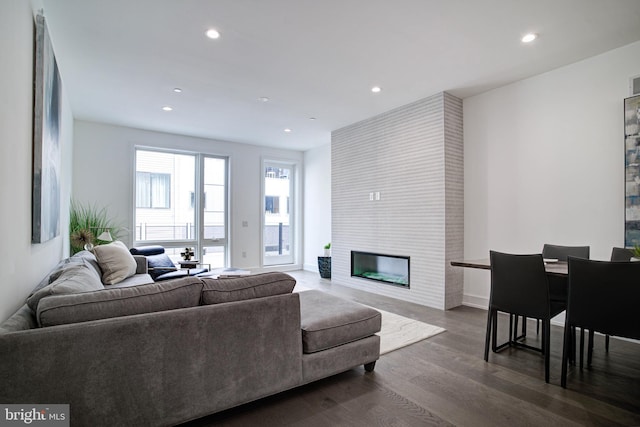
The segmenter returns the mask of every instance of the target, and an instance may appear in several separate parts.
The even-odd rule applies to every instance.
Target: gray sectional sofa
[[[363,365],[370,372],[379,356],[380,340],[376,333],[380,328],[380,313],[370,308],[317,291],[292,292],[296,281],[285,273],[267,273],[244,277],[224,279],[190,277],[156,283],[108,285],[98,289],[82,289],[83,280],[91,282],[91,268],[101,269],[91,253],[82,253],[60,263],[34,292],[25,305],[0,326],[0,403],[70,404],[71,426],[166,426],[192,420]],[[61,270],[75,270],[84,273],[72,274]]]

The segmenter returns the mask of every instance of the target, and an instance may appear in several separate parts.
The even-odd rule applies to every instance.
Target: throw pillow
[[[204,284],[202,294],[202,305],[222,303],[251,299],[290,293],[292,292],[296,282],[294,278],[287,274],[279,272],[271,272],[260,274],[230,278],[217,279],[209,278],[201,278]]]
[[[116,284],[133,275],[136,273],[137,263],[125,245],[119,241],[115,241],[105,245],[101,245],[94,247],[93,252],[102,271],[102,282],[106,285]]]
[[[169,272],[174,272],[178,269],[176,267],[167,254],[161,253],[162,254],[150,255],[146,256],[149,270],[149,273],[155,281],[160,276]]]
[[[100,290],[104,289],[99,273],[88,263],[85,261],[81,263],[69,264],[57,274],[57,279],[48,285],[35,289],[27,299],[28,306],[35,312],[41,299],[53,295],[72,294]]]

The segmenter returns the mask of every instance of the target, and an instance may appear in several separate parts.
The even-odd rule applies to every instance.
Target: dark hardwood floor
[[[591,369],[570,366],[567,389],[560,388],[560,380],[563,328],[552,325],[551,350],[551,384],[544,383],[544,362],[540,354],[526,350],[506,349],[498,353],[490,353],[488,364],[483,358],[487,311],[463,306],[449,311],[437,310],[336,285],[309,272],[298,271],[290,273],[298,280],[297,290],[315,288],[388,311],[446,328],[445,333],[381,356],[373,373],[365,373],[362,367],[186,424],[192,426],[412,426],[439,425],[474,426],[640,426],[640,344],[612,338],[609,354],[604,351],[604,338],[596,335],[593,365]],[[534,321],[529,321],[529,342],[538,345]],[[506,336],[507,316],[500,318],[500,333]]]

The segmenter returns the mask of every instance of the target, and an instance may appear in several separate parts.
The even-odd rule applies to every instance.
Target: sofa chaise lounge
[[[373,309],[317,291],[292,292],[296,281],[285,273],[264,273],[240,278],[221,279],[190,277],[160,282],[68,293],[46,293],[34,304],[26,304],[0,326],[0,402],[7,404],[69,404],[71,426],[158,426],[173,425],[195,419],[351,369],[361,364],[370,372],[379,356],[380,338],[374,333],[380,330],[380,313]],[[99,267],[89,252],[73,260],[85,268]],[[65,276],[54,270],[53,281],[44,287],[50,286]]]

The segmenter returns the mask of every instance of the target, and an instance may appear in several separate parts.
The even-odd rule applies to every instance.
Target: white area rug
[[[381,338],[381,347],[380,354],[382,355],[417,342],[431,337],[447,330],[446,329],[411,319],[392,313],[375,308],[382,314],[382,322],[381,331],[377,333]]]

